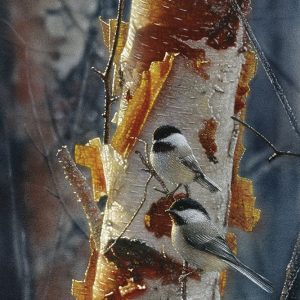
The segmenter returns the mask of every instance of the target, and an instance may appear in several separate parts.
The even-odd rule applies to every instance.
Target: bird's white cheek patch
[[[197,211],[194,209],[188,209],[186,210],[177,212],[179,216],[183,218],[187,223],[198,223],[205,222],[207,221],[207,217],[202,213]]]
[[[175,146],[180,147],[186,145],[188,143],[186,139],[183,135],[178,133],[173,133],[175,134],[172,134],[166,138],[161,140],[164,142],[167,142],[172,144],[173,145],[177,145]]]

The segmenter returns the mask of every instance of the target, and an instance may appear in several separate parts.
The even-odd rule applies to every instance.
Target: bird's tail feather
[[[221,191],[221,188],[214,182],[206,176],[202,174],[201,175],[201,176],[196,177],[195,181],[201,185],[202,186],[208,189],[209,191],[215,193],[213,192]]]
[[[264,290],[269,293],[273,293],[273,287],[270,281],[265,278],[254,271],[252,270],[248,267],[240,262],[239,261],[239,265],[237,265],[233,263],[227,261],[226,263],[241,273]]]

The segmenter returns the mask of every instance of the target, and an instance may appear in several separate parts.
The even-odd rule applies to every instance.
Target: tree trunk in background
[[[0,90],[2,125],[1,156],[3,183],[1,190],[2,209],[1,220],[2,233],[1,248],[6,250],[1,257],[3,278],[1,282],[1,299],[73,299],[70,294],[72,278],[81,278],[84,274],[89,252],[86,223],[81,209],[77,202],[73,200],[72,192],[57,162],[55,155],[58,147],[62,144],[72,145],[81,138],[85,140],[102,132],[98,128],[102,120],[98,113],[102,108],[101,103],[93,101],[103,93],[98,80],[89,70],[95,59],[101,63],[100,54],[104,54],[97,38],[99,30],[98,18],[101,8],[101,1],[12,1],[3,1],[0,6],[1,86]],[[105,3],[106,18],[114,13],[114,2]],[[45,154],[49,154],[46,161],[37,148]],[[82,101],[85,105],[77,113]]]

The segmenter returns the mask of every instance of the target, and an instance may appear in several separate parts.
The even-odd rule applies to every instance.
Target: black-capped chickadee
[[[179,185],[183,184],[187,190],[187,185],[195,181],[212,192],[216,192],[221,190],[218,185],[206,176],[201,169],[186,139],[179,129],[173,126],[167,125],[163,125],[156,129],[153,134],[153,140],[150,155],[150,161],[153,167],[160,177],[168,181]]]
[[[252,270],[237,259],[228,246],[223,236],[221,235],[216,226],[211,220],[205,208],[195,200],[188,198],[175,201],[167,211],[170,215],[172,220],[172,231],[171,236],[173,245],[182,258],[193,266],[204,271],[221,271],[229,266],[241,273],[268,293],[272,293],[273,289],[272,285],[268,280]]]

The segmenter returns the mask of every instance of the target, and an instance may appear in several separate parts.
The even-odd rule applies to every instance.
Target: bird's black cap
[[[165,138],[171,135],[172,134],[177,133],[181,134],[181,131],[177,128],[173,126],[169,125],[162,125],[155,130],[153,134],[153,140],[155,140],[157,141]]]
[[[209,218],[210,218],[208,213],[204,207],[198,202],[197,201],[190,198],[185,198],[177,201],[172,204],[169,209],[170,213],[173,210],[181,211],[189,209],[193,209],[201,211],[204,214]]]

